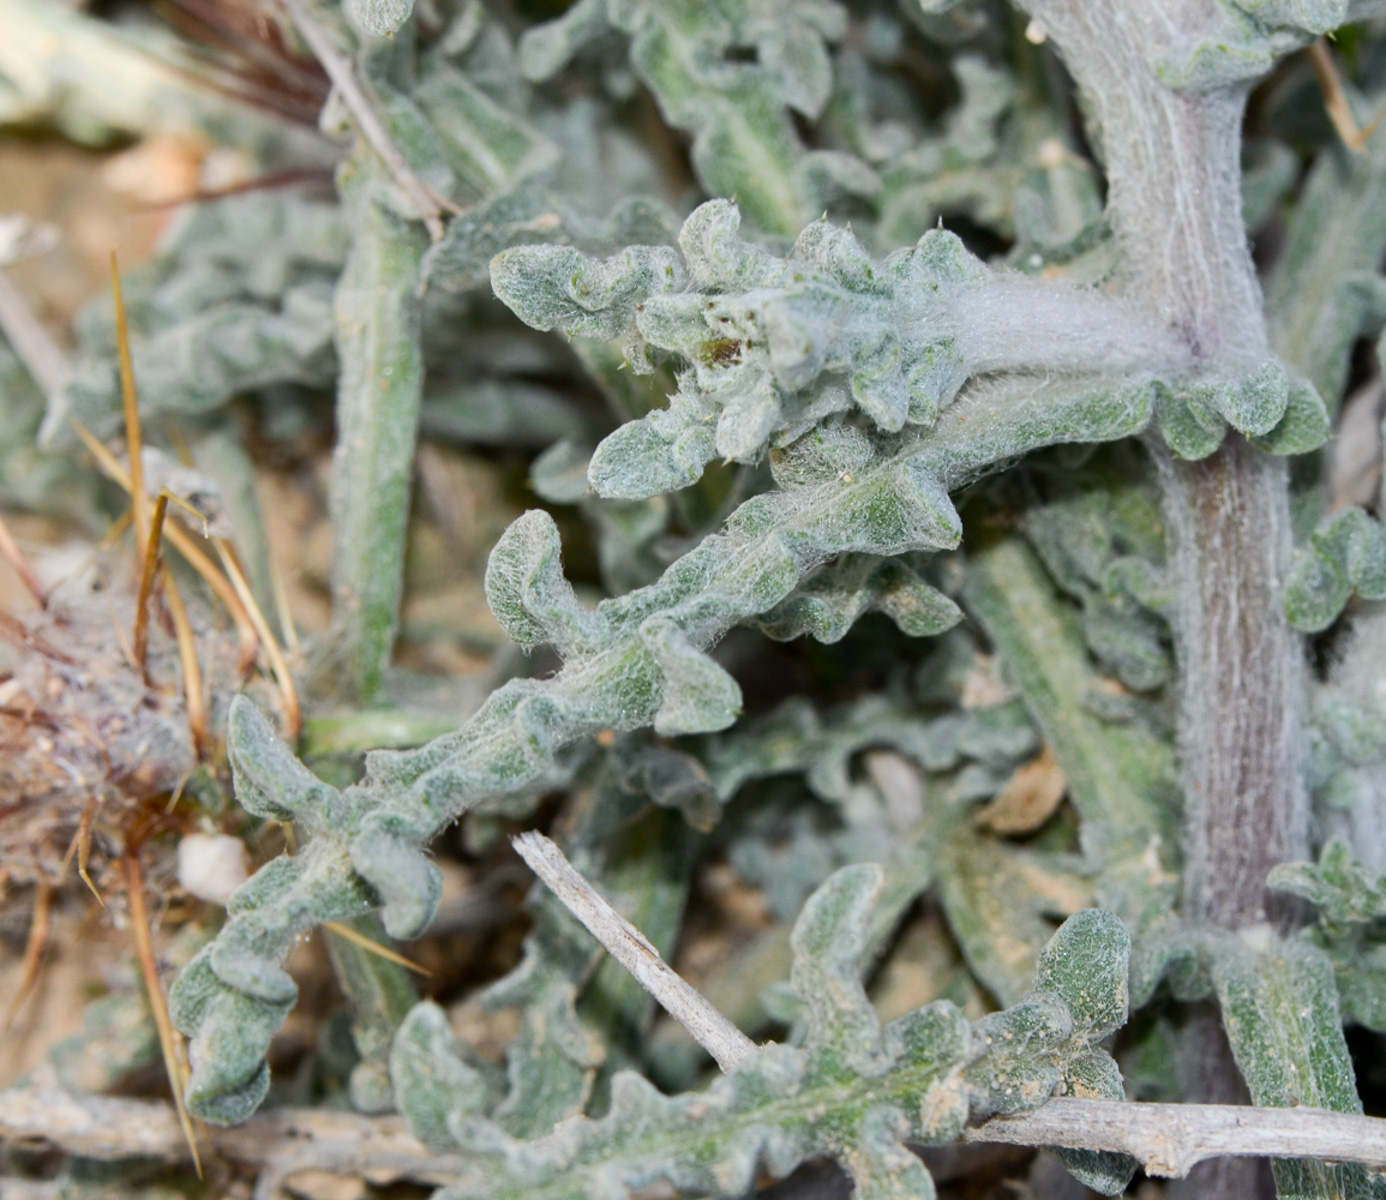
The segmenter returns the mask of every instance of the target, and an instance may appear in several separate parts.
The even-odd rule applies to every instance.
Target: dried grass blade
[[[21,1007],[32,991],[37,981],[43,953],[46,947],[50,930],[51,900],[51,886],[41,874],[37,883],[37,893],[23,960],[20,984],[7,1007],[1,1028],[8,1030]]]
[[[237,627],[240,648],[242,673],[248,673],[257,656],[259,640],[252,622],[235,589],[213,562],[198,548],[191,535],[175,524],[169,524],[165,532],[168,540],[207,583],[219,600],[225,605]],[[73,418],[70,423],[106,475],[129,493],[132,489],[130,476],[117,460],[80,421]]]
[[[199,1179],[203,1174],[195,1133],[184,1100],[185,1075],[181,1051],[181,1040],[169,1017],[165,998],[154,955],[147,912],[144,901],[144,885],[137,853],[128,850],[123,859],[135,947],[155,1023],[180,1125],[192,1156]]]
[[[1363,154],[1366,142],[1383,115],[1380,111],[1365,129],[1357,124],[1326,39],[1320,36],[1309,48],[1309,54],[1314,73],[1324,96],[1326,112],[1344,145],[1354,153]]]
[[[209,757],[212,746],[204,697],[202,676],[196,653],[196,644],[190,622],[178,588],[172,575],[165,576],[165,590],[177,642],[185,694],[185,709],[195,753],[201,761]]]
[[[296,742],[301,730],[302,719],[300,703],[288,665],[250,589],[229,545],[225,539],[213,538],[213,543],[217,550],[224,569],[257,632],[278,684],[284,713],[287,737],[291,743]]]
[[[122,395],[129,466],[130,491],[138,546],[147,542],[147,523],[143,482],[142,447],[142,431],[138,408],[138,399],[129,342],[128,322],[120,279],[116,253],[112,250],[110,261]]]
[[[2,517],[0,517],[0,553],[11,565],[22,583],[42,608],[47,608],[48,598],[45,590],[9,531]]]
[[[160,560],[160,544],[167,507],[168,493],[162,490],[155,502],[151,516],[143,556],[141,573],[137,599],[133,643],[133,654],[136,667],[147,682],[148,616],[155,578]]]
[[[61,865],[59,876],[61,882],[75,853],[78,863],[78,874],[103,909],[107,907],[103,897],[97,888],[88,871],[91,842],[91,833],[96,811],[99,806],[99,800],[93,796],[84,807],[79,820],[79,825]]]
[[[364,935],[341,922],[332,921],[324,923],[323,927],[338,936],[378,956],[425,977],[432,977],[432,972],[402,955]]]

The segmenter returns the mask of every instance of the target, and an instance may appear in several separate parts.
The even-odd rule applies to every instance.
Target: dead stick
[[[638,930],[621,916],[575,869],[555,843],[535,831],[516,836],[513,843],[521,856],[558,898],[632,975],[709,1053],[725,1073],[756,1052],[756,1044],[662,960],[658,952]]]
[[[1218,1156],[1291,1157],[1386,1166],[1386,1120],[1305,1107],[1282,1109],[1227,1105],[1126,1103],[1055,1097],[1034,1111],[993,1119],[964,1133],[963,1141],[1105,1150],[1131,1154],[1154,1176],[1182,1178],[1195,1163]],[[468,1174],[469,1163],[460,1156],[432,1156],[408,1134],[399,1117],[374,1118],[320,1109],[273,1109],[256,1114],[240,1127],[205,1131],[210,1146],[224,1158],[250,1166],[266,1166],[291,1149],[301,1169],[333,1169],[345,1151],[357,1172],[386,1168],[404,1178],[446,1184]],[[189,1153],[172,1106],[164,1103],[70,1094],[55,1088],[17,1088],[0,1092],[0,1144],[46,1144],[62,1152],[104,1161],[144,1157],[172,1162],[186,1161]]]
[[[279,0],[285,11],[331,80],[351,114],[362,136],[380,158],[416,207],[433,241],[439,241],[443,232],[441,206],[438,199],[408,163],[393,141],[358,79],[353,65],[337,48],[302,0]]]
[[[1361,1163],[1379,1167],[1386,1166],[1386,1120],[1311,1108],[1272,1108],[1228,1105],[1129,1103],[1055,1097],[1033,1111],[993,1119],[964,1133],[964,1141],[1111,1151],[1128,1154],[1140,1161],[1147,1174],[1182,1179],[1199,1161],[1224,1156],[1295,1158]]]

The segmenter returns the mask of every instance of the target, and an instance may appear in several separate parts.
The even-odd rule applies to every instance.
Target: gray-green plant
[[[333,633],[320,686],[367,706],[390,701],[414,450],[420,436],[544,447],[530,470],[538,505],[513,522],[489,557],[485,596],[506,636],[556,665],[509,678],[451,732],[419,746],[369,752],[361,779],[340,786],[313,773],[247,698],[231,705],[226,740],[239,805],[256,818],[293,824],[300,848],[265,865],[230,902],[224,927],[179,975],[170,1010],[191,1043],[190,1109],[207,1122],[240,1122],[267,1096],[267,1049],[298,995],[283,962],[299,937],[325,922],[379,920],[399,940],[424,934],[443,890],[430,849],[458,820],[476,843],[530,819],[545,794],[567,789],[562,836],[571,859],[670,954],[702,863],[718,857],[767,895],[773,928],[731,955],[705,990],[767,1045],[702,1091],[696,1054],[666,1030],[648,1038],[655,1009],[550,894],[535,891],[522,963],[480,998],[519,1017],[503,1071],[482,1063],[393,967],[333,942],[359,1056],[350,1098],[371,1111],[395,1106],[425,1146],[468,1161],[439,1197],[736,1195],[813,1157],[835,1157],[865,1199],[933,1195],[927,1170],[905,1147],[953,1140],[967,1122],[1068,1094],[1114,1099],[1151,1094],[1361,1112],[1343,1022],[1386,1034],[1386,539],[1378,511],[1334,504],[1327,442],[1350,381],[1379,380],[1379,366],[1354,349],[1386,321],[1386,134],[1371,122],[1386,96],[1386,6],[1374,0],[985,0],[578,1],[542,24],[497,3],[322,2],[309,6],[354,73],[398,160],[384,159],[349,103],[329,103],[323,126],[345,138],[335,205],[286,195],[247,197],[193,213],[130,293],[147,407],[218,430],[226,403],[249,392],[291,430],[313,420],[312,395],[335,385]],[[882,1023],[864,989],[923,902],[940,907],[957,969],[922,1008]],[[95,308],[79,327],[86,365],[46,411],[50,441],[73,413],[104,433],[118,413],[109,315]],[[1022,837],[990,833],[974,817],[1043,746],[1066,782],[1067,804]],[[1367,1168],[1278,1161],[1273,1186],[1285,1198],[1386,1196],[1386,1177]],[[1335,36],[1349,110],[1366,133],[1353,149],[1329,125],[1301,49]],[[759,661],[810,663],[813,698],[766,685],[743,630],[828,648]],[[607,597],[565,576],[558,522],[574,504],[591,527]],[[1134,1167],[1119,1156],[1063,1152],[1081,1181],[1117,1195]],[[1266,1182],[1246,1163],[1191,1183],[1183,1195],[1257,1197]],[[872,645],[886,648],[866,691],[822,700]],[[432,241],[399,162],[436,198],[447,223]],[[743,718],[749,684],[781,704]],[[1184,1074],[1159,1061],[1159,1038],[1176,1040]]]

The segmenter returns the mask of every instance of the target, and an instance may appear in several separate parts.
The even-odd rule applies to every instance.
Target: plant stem
[[[1173,624],[1181,677],[1180,730],[1181,773],[1186,799],[1186,918],[1235,930],[1268,918],[1264,879],[1270,864],[1307,853],[1307,814],[1301,757],[1305,670],[1303,646],[1281,616],[1279,591],[1291,550],[1286,466],[1231,434],[1219,450],[1199,463],[1182,462],[1162,447],[1154,448],[1169,529],[1171,578],[1178,592]],[[1154,63],[1197,40],[1200,8],[1192,4],[1147,5],[1133,0],[1034,0],[1031,7],[1066,53],[1064,58],[1090,103],[1106,160],[1109,218],[1122,249],[1124,291],[1186,342],[1198,370],[1213,373],[1255,363],[1269,356],[1260,291],[1242,223],[1239,161],[1241,120],[1249,79],[1176,92],[1157,76]]]
[[[416,229],[387,209],[379,187],[384,172],[370,150],[361,144],[338,172],[343,201],[354,217],[355,240],[336,293],[335,310],[340,373],[337,406],[337,438],[330,498],[335,542],[332,577],[334,627],[340,654],[340,678],[348,695],[368,702],[380,689],[396,633],[402,588],[411,481],[423,376],[417,284],[424,241]]]
[[[1185,920],[1235,930],[1273,917],[1264,885],[1273,863],[1307,855],[1309,822],[1301,756],[1306,675],[1303,646],[1280,613],[1280,589],[1291,551],[1287,469],[1234,434],[1203,462],[1180,462],[1161,444],[1151,446],[1163,493],[1169,543],[1169,571],[1176,593],[1173,621],[1180,680],[1179,751],[1185,806]],[[1154,63],[1185,53],[1217,16],[1215,8],[1181,1],[1153,6],[1141,0],[1032,0],[1031,8],[1053,36],[1090,106],[1108,174],[1108,217],[1120,245],[1124,291],[1185,341],[1198,370],[1215,373],[1269,357],[1261,294],[1243,226],[1240,191],[1240,132],[1249,78],[1176,92],[1157,75]],[[1266,1172],[1250,1161],[1219,1163],[1214,1176],[1201,1172],[1199,1195],[1230,1200],[1273,1195]],[[1216,1026],[1191,1052],[1210,1061],[1194,1099],[1223,1099],[1235,1080],[1235,1067]]]
[[[1274,460],[1234,435],[1216,454],[1198,463],[1181,463],[1166,455],[1156,456],[1171,537],[1171,569],[1180,586],[1175,632],[1181,679],[1180,751],[1186,803],[1184,914],[1189,921],[1235,930],[1273,919],[1286,925],[1293,910],[1266,890],[1266,876],[1275,863],[1308,857],[1307,804],[1300,753],[1306,681],[1303,646],[1284,619],[1278,599],[1291,548],[1285,462]]]

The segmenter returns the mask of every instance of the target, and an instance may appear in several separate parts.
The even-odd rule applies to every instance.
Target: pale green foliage
[[[252,194],[189,210],[173,224],[152,270],[125,275],[124,283],[132,330],[132,352],[143,414],[200,417],[216,410],[238,393],[284,384],[322,387],[335,378],[336,362],[332,342],[332,288],[346,251],[347,231],[340,212],[333,207],[276,194]],[[100,436],[108,436],[119,425],[120,407],[113,312],[108,294],[94,300],[78,319],[82,353],[75,380],[61,393],[51,397],[42,435],[49,444],[67,446],[75,441],[67,420],[75,416]]]
[[[620,338],[635,370],[650,370],[650,349],[675,353],[689,364],[668,409],[622,427],[598,447],[588,471],[600,495],[635,499],[690,484],[713,456],[753,463],[770,447],[796,446],[797,455],[776,468],[781,478],[833,469],[848,476],[870,460],[870,445],[864,429],[822,425],[832,415],[857,410],[882,432],[933,424],[967,379],[980,371],[1005,369],[1117,372],[1151,366],[1170,348],[1128,314],[1078,289],[1048,288],[989,273],[950,233],[930,231],[911,249],[876,264],[848,231],[820,221],[804,229],[787,259],[776,258],[738,236],[741,215],[735,205],[715,200],[694,211],[678,236],[683,263],[668,246],[637,247],[595,263],[570,247],[523,247],[498,255],[491,269],[496,292],[528,325],[602,339]],[[1087,344],[1066,340],[1058,327],[1065,309],[1092,328]],[[1284,395],[1259,418],[1274,426],[1284,411]]]
[[[378,37],[392,35],[398,31],[409,18],[413,9],[413,0],[344,0],[344,12],[355,27],[365,34]]]
[[[1353,506],[1327,517],[1309,537],[1308,545],[1298,551],[1285,596],[1286,615],[1295,627],[1312,633],[1324,630],[1338,617],[1353,591],[1370,600],[1386,599],[1386,531],[1362,509]]]
[[[368,152],[360,151],[339,170],[338,185],[356,234],[334,295],[334,328],[339,364],[336,418],[338,433],[331,500],[334,537],[332,585],[341,676],[349,693],[365,701],[378,693],[395,636],[403,573],[403,555],[423,372],[418,283],[423,241],[420,231],[388,210],[384,174]]]
[[[266,1049],[298,996],[284,961],[300,937],[327,920],[407,939],[425,931],[443,891],[430,848],[456,820],[474,849],[563,789],[557,834],[572,859],[667,954],[710,861],[763,901],[768,923],[704,987],[747,1031],[789,1031],[706,1091],[662,1096],[649,1080],[691,1086],[699,1060],[651,1027],[653,1005],[547,891],[535,887],[521,962],[479,998],[519,1017],[503,1063],[483,1062],[394,966],[333,941],[358,1056],[347,1097],[361,1109],[396,1107],[427,1147],[462,1164],[440,1197],[735,1196],[813,1156],[838,1159],[865,1200],[930,1196],[933,1184],[905,1143],[952,1140],[967,1119],[1036,1106],[1055,1093],[1124,1099],[1123,1077],[1105,1048],[1135,999],[1166,1030],[1176,1001],[1216,996],[1256,1102],[1355,1107],[1343,1019],[1386,1029],[1380,866],[1330,843],[1318,865],[1281,866],[1271,883],[1316,903],[1320,922],[1300,938],[1208,931],[1181,910],[1185,808],[1174,747],[1189,736],[1180,608],[1202,581],[1183,578],[1151,459],[1177,475],[1239,437],[1274,455],[1312,455],[1328,439],[1357,340],[1385,317],[1382,132],[1356,158],[1275,112],[1248,161],[1243,216],[1286,240],[1266,279],[1266,326],[1248,258],[1255,327],[1206,344],[1144,294],[1179,256],[1136,244],[1117,203],[1125,148],[1160,144],[1160,112],[1221,121],[1278,56],[1381,5],[1334,0],[1225,0],[1170,8],[1170,28],[1118,68],[1149,89],[1116,114],[1086,81],[1138,0],[1033,0],[1044,49],[995,4],[579,0],[544,25],[476,3],[347,0],[310,6],[355,73],[379,125],[443,214],[431,245],[416,200],[339,101],[322,125],[348,137],[335,206],[276,191],[201,208],[176,227],[152,269],[128,280],[144,411],[192,422],[195,447],[234,446],[227,405],[281,445],[322,419],[321,394],[336,385],[334,636],[320,655],[349,695],[389,703],[416,440],[429,437],[531,452],[530,485],[542,503],[509,525],[486,566],[485,595],[500,628],[537,666],[497,660],[492,695],[433,742],[368,754],[358,783],[313,774],[246,697],[230,703],[226,746],[240,805],[256,819],[293,823],[298,849],[259,870],[172,988],[171,1014],[191,1039],[190,1108],[215,1123],[244,1119],[267,1094]],[[1377,514],[1323,503],[1321,455],[1296,465],[1298,552],[1276,595],[1296,629],[1325,632],[1348,610],[1357,628],[1323,660],[1378,644],[1372,598],[1386,598],[1386,548]],[[1314,693],[1312,785],[1317,825],[1370,848],[1386,828],[1383,705],[1345,660]],[[77,380],[49,402],[44,435],[60,444],[72,414],[109,435],[120,415],[109,309],[83,315]],[[0,488],[27,501],[55,468],[13,449],[6,432],[30,438],[39,402],[0,360]],[[868,1000],[914,936],[930,949],[931,1003],[885,1025]],[[1371,1195],[1363,1171],[1278,1165],[1284,1196]],[[1005,830],[978,821],[978,802],[1012,800],[1038,777],[1051,807]],[[1115,1195],[1132,1167],[1115,1155],[1064,1154],[1080,1180]],[[1244,249],[1235,207],[1202,261],[1213,277]],[[1343,59],[1371,94],[1380,38],[1365,30]],[[1152,189],[1159,243],[1189,215]],[[1083,139],[1054,48],[1087,91]],[[809,645],[748,661],[753,632]],[[1235,153],[1202,182],[1235,198]],[[1269,517],[1239,532],[1251,544],[1290,535]],[[92,1011],[98,1050],[129,1014]],[[1347,83],[1363,125],[1375,107]]]
[[[1343,1038],[1338,989],[1329,957],[1305,942],[1256,945],[1250,938],[1221,946],[1214,960],[1213,976],[1229,1039],[1254,1103],[1283,1107],[1297,1105],[1360,1113],[1362,1106],[1355,1087],[1352,1067]],[[1383,1194],[1383,1176],[1360,1166],[1343,1166],[1297,1160],[1276,1160],[1274,1164],[1278,1196],[1288,1200],[1322,1196],[1377,1197]]]
[[[759,227],[789,235],[841,196],[869,196],[880,190],[880,180],[864,163],[842,152],[807,150],[793,125],[791,111],[811,119],[818,117],[830,94],[833,77],[826,44],[840,39],[845,29],[845,10],[831,0],[810,0],[787,9],[771,0],[741,0],[727,5],[635,0],[579,0],[558,20],[528,31],[520,45],[520,64],[527,77],[536,81],[550,77],[609,25],[630,36],[630,66],[653,93],[667,122],[694,135],[691,160],[703,186],[713,195],[739,196]],[[753,50],[753,61],[737,62],[727,52],[739,49]]]
[[[1292,214],[1286,250],[1268,286],[1268,313],[1273,343],[1285,360],[1303,373],[1335,409],[1344,386],[1353,340],[1382,318],[1386,299],[1378,269],[1386,243],[1381,194],[1386,186],[1386,136],[1371,137],[1362,156],[1333,149],[1320,155]],[[1370,107],[1380,100],[1364,98]]]
[[[395,1107],[385,1064],[395,1031],[418,997],[406,968],[334,932],[328,934],[328,950],[335,974],[352,1008],[352,1037],[360,1060],[353,1068],[348,1084],[353,1105],[361,1112],[390,1111]],[[383,932],[375,915],[355,919],[351,926],[356,932],[373,941],[380,942]]]
[[[1353,859],[1347,844],[1335,838],[1324,847],[1318,863],[1283,864],[1271,873],[1270,885],[1303,898],[1318,908],[1319,926],[1308,933],[1308,939],[1326,953],[1334,968],[1344,1016],[1378,1031],[1386,1030],[1386,877]]]
[[[835,1156],[853,1177],[859,1197],[931,1196],[929,1175],[901,1142],[943,1142],[957,1135],[968,1115],[1033,1108],[1055,1090],[1089,1086],[1092,1077],[1121,1081],[1114,1062],[1096,1045],[1125,1020],[1127,939],[1121,924],[1108,913],[1089,911],[1064,924],[1041,956],[1034,989],[1021,1004],[971,1027],[954,1006],[943,1000],[882,1026],[861,987],[857,967],[883,880],[879,868],[862,865],[839,870],[808,900],[794,928],[792,983],[807,1009],[806,1037],[801,1047],[767,1045],[707,1091],[666,1098],[633,1072],[616,1075],[607,1116],[567,1122],[543,1141],[518,1142],[479,1112],[479,1077],[449,1040],[440,1010],[426,1003],[413,1010],[396,1040],[390,1068],[398,1091],[411,1097],[402,1107],[413,1131],[433,1148],[466,1151],[469,1162],[438,1198],[621,1196],[631,1189],[667,1185],[680,1192],[722,1196],[741,1195],[761,1168],[780,1178],[810,1156]],[[1121,1191],[1131,1171],[1100,1177],[1080,1165],[1109,1195]]]
[[[423,928],[437,903],[439,879],[420,847],[450,821],[480,800],[532,788],[545,777],[559,748],[583,734],[653,725],[664,732],[699,732],[726,727],[740,705],[736,684],[702,649],[739,621],[767,612],[787,596],[800,578],[835,554],[851,551],[885,555],[954,545],[960,531],[945,490],[994,461],[1052,441],[1117,437],[1141,428],[1149,414],[1141,394],[1110,397],[1057,392],[1035,381],[1024,398],[984,390],[965,406],[968,418],[864,468],[854,480],[808,483],[749,501],[728,520],[728,533],[707,538],[655,584],[585,612],[552,569],[556,540],[550,517],[535,512],[518,522],[496,548],[488,575],[493,606],[514,627],[567,653],[566,668],[550,681],[515,681],[500,689],[460,731],[413,752],[378,752],[368,757],[366,781],[342,793],[316,780],[278,743],[248,701],[236,701],[228,741],[241,802],[254,813],[307,822],[321,831],[297,858],[283,860],[244,889],[255,901],[237,905],[214,958],[205,958],[180,981],[179,1022],[200,1047],[226,1038],[231,1054],[216,1063],[196,1052],[191,1096],[203,1115],[225,1119],[264,1093],[263,1050],[293,999],[292,983],[276,963],[304,928],[358,912],[370,888],[383,901],[385,926],[394,936],[412,936]]]

